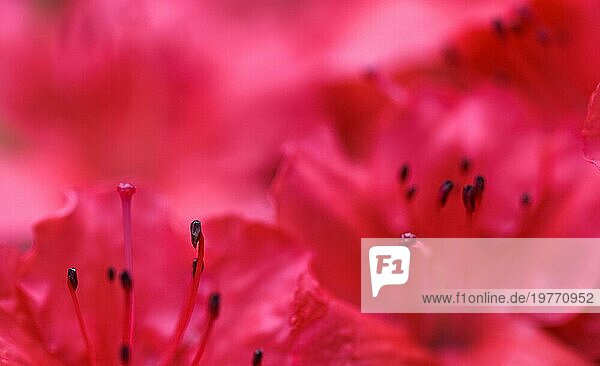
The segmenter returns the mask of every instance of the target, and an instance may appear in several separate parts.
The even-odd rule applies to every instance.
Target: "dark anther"
[[[130,291],[132,287],[132,280],[131,276],[128,271],[122,271],[120,275],[120,281],[122,288],[126,291]]]
[[[468,172],[471,166],[471,163],[469,159],[467,158],[463,158],[460,162],[460,168],[461,172],[466,173]]]
[[[123,344],[123,345],[120,346],[119,354],[120,362],[123,364],[129,364],[130,358],[130,349],[128,345]]]
[[[410,201],[415,195],[417,191],[417,187],[415,185],[411,185],[406,189],[405,193],[406,199]]]
[[[107,270],[107,277],[110,283],[111,281],[111,284],[114,280],[116,275],[116,271],[114,267],[110,266]]]
[[[531,202],[531,197],[528,192],[524,192],[521,196],[520,201],[521,205],[524,206],[529,206]]]
[[[263,355],[263,351],[261,349],[257,349],[253,352],[252,365],[253,366],[260,366],[262,362]]]
[[[467,185],[463,187],[462,197],[463,203],[467,212],[472,214],[475,210],[476,192],[476,188],[471,185]]]
[[[209,300],[209,313],[212,318],[215,319],[219,316],[220,306],[220,294],[215,292],[216,293],[211,293]]]
[[[480,199],[485,187],[485,180],[481,175],[477,175],[474,179],[475,198]]]
[[[72,290],[76,290],[78,286],[78,281],[77,272],[75,268],[69,268],[67,272],[67,276],[69,284]]]
[[[195,220],[190,223],[191,240],[192,244],[194,248],[196,248],[199,242],[200,237],[202,233],[201,222],[199,220]]]
[[[410,174],[410,168],[408,164],[403,164],[400,168],[398,172],[398,178],[401,183],[405,183],[407,180]]]
[[[449,195],[452,190],[454,186],[453,182],[449,180],[445,180],[442,184],[439,190],[438,198],[439,204],[443,207],[445,206]]]
[[[504,25],[501,19],[497,18],[493,20],[492,21],[492,26],[493,30],[500,38],[504,38],[505,34],[505,30]]]
[[[379,78],[379,71],[373,66],[367,66],[362,72],[362,75],[366,81],[373,81]]]
[[[547,29],[543,28],[539,28],[536,32],[536,38],[539,44],[543,46],[545,46],[549,43],[550,39],[550,35]]]

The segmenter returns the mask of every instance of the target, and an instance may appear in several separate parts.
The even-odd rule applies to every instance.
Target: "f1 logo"
[[[369,249],[369,261],[371,280],[372,296],[377,297],[381,288],[387,285],[401,285],[406,283],[409,277],[410,255],[410,249],[405,246],[374,246]]]

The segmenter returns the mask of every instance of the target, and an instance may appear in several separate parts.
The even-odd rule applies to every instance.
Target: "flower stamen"
[[[115,279],[116,275],[116,271],[114,267],[113,266],[109,266],[107,270],[107,278],[110,283],[113,283]]]
[[[198,250],[198,259],[201,264],[204,263],[205,243],[204,235],[203,235],[201,223],[199,220],[193,220],[190,226],[191,239],[193,247]]]
[[[78,285],[78,279],[77,272],[75,268],[69,268],[67,272],[67,286],[71,295],[76,315],[79,325],[81,333],[85,343],[89,360],[90,365],[95,366],[96,364],[96,354],[95,350],[88,333],[86,325],[84,321],[79,302],[76,292]]]
[[[493,20],[492,19],[491,26],[492,24],[492,29],[497,36],[501,39],[504,39],[506,35],[505,27],[503,22],[501,18],[497,18]]]
[[[208,303],[208,317],[205,331],[199,345],[195,355],[190,366],[198,366],[199,364],[207,344],[209,338],[211,334],[214,323],[214,321],[218,318],[220,310],[220,294],[216,292],[212,292],[210,296]]]
[[[407,164],[403,164],[400,168],[398,172],[398,178],[401,184],[407,183],[406,182],[409,177],[410,173],[410,166]]]
[[[129,364],[130,360],[133,335],[133,282],[128,271],[124,270],[120,276],[120,282],[125,295],[125,306],[124,310],[125,312],[124,317],[125,321],[123,327],[123,336],[119,354],[120,360],[122,364]]]
[[[119,356],[120,362],[124,364],[128,364],[130,361],[131,356],[130,351],[131,353],[130,348],[127,344],[122,344],[119,350]]]
[[[465,157],[466,158],[461,159],[460,164],[459,163],[460,170],[463,174],[467,173],[470,169],[471,165],[471,163],[469,159]]]
[[[482,194],[485,187],[485,180],[481,175],[477,175],[474,179],[474,187],[477,194],[477,195],[481,195]]]
[[[522,207],[528,207],[531,203],[531,197],[529,193],[525,192],[521,195],[520,199],[520,203]]]
[[[263,355],[263,351],[260,349],[254,350],[252,362],[252,366],[260,366],[262,362]]]
[[[463,203],[468,214],[472,214],[475,210],[476,196],[476,190],[474,186],[470,185],[467,185],[463,187],[462,197]]]
[[[411,201],[417,192],[417,186],[413,184],[408,187],[407,188],[405,192],[405,196],[408,201]]]
[[[192,246],[198,250],[198,257],[193,260],[192,265],[192,278],[186,300],[180,313],[176,327],[171,337],[166,351],[159,364],[165,366],[170,365],[183,338],[184,333],[188,326],[196,303],[197,294],[200,282],[200,278],[204,270],[204,251],[205,243],[204,236],[202,232],[201,223],[199,220],[193,220],[190,226],[191,240]],[[200,263],[200,272],[197,271],[198,263]]]
[[[438,201],[441,207],[445,207],[448,197],[454,186],[454,183],[450,180],[445,180],[440,187],[438,194]]]

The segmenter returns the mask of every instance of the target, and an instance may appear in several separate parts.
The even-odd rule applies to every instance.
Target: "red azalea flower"
[[[461,10],[461,1],[448,1],[437,7],[417,1],[394,3],[387,1],[312,1],[308,3],[255,1],[250,8],[246,1],[138,1],[130,4],[117,0],[101,1],[6,2],[0,5],[0,49],[4,56],[0,61],[1,99],[0,153],[9,159],[0,161],[2,171],[15,176],[12,166],[25,164],[21,156],[28,156],[21,190],[42,197],[32,204],[25,193],[9,195],[22,210],[22,217],[16,209],[6,219],[15,230],[0,233],[4,241],[26,241],[33,211],[47,213],[58,205],[51,194],[69,187],[122,175],[142,177],[160,186],[176,204],[176,210],[186,217],[235,212],[251,217],[271,218],[271,208],[264,196],[280,159],[280,142],[306,134],[322,117],[314,84],[362,63],[388,59],[400,51],[410,59],[438,45],[443,35],[462,26],[463,22],[484,17],[506,6],[485,0]],[[15,158],[3,148],[6,130],[18,135],[21,155]],[[425,21],[431,24],[427,33],[411,31]],[[44,179],[45,186],[26,184],[31,180]]]
[[[303,241],[313,244],[316,252],[315,267],[319,280],[350,302],[359,303],[359,273],[351,269],[360,267],[359,245],[361,237],[396,237],[407,231],[422,237],[584,237],[597,235],[595,223],[600,219],[599,196],[593,188],[600,179],[581,158],[577,130],[562,127],[548,128],[548,111],[530,102],[510,86],[479,82],[465,85],[442,68],[426,66],[416,71],[408,69],[393,80],[380,73],[369,72],[369,82],[346,83],[328,89],[337,132],[343,134],[344,145],[338,146],[336,139],[327,131],[304,143],[290,146],[285,162],[273,187],[279,222]],[[587,353],[580,359],[533,323],[508,317],[456,316],[412,316],[400,321],[413,322],[420,339],[439,354],[441,360],[456,363],[506,360],[518,363],[527,358],[531,364],[550,362],[546,357],[555,353],[572,358],[568,363],[594,359],[596,352],[588,343],[572,342]],[[484,351],[482,340],[496,338],[500,318],[513,334],[529,335],[512,339],[517,343],[509,347],[499,342]],[[370,123],[370,129],[361,129],[360,120],[343,109],[345,105],[357,106]],[[556,112],[557,126],[564,126],[563,114]],[[524,346],[539,341],[539,347]],[[399,90],[404,95],[400,98],[394,98]],[[552,321],[565,322],[564,316]]]
[[[3,128],[23,137],[22,149],[31,152],[40,161],[31,163],[32,169],[41,166],[47,156],[60,156],[62,161],[52,169],[71,186],[124,175],[142,177],[163,188],[177,204],[176,209],[186,216],[235,212],[254,217],[269,218],[268,204],[264,195],[279,159],[278,152],[280,141],[297,135],[310,128],[317,112],[312,100],[306,68],[291,56],[297,52],[280,32],[252,27],[252,19],[248,19],[248,32],[231,29],[227,9],[215,9],[216,5],[187,1],[138,2],[131,4],[111,0],[100,3],[92,1],[73,2],[1,4],[4,27],[0,29],[0,49],[8,56],[0,62]],[[268,58],[263,62],[246,57],[249,47]],[[61,179],[54,191],[62,191],[67,185]],[[272,72],[274,62],[278,72]]]
[[[343,364],[380,365],[383,360],[401,361],[410,364],[430,364],[431,359],[402,329],[391,327],[371,317],[358,315],[349,305],[334,299],[319,287],[308,271],[310,252],[295,244],[284,233],[263,224],[246,222],[236,218],[214,219],[203,225],[196,221],[191,225],[192,240],[197,252],[173,229],[163,201],[142,189],[131,198],[134,186],[120,184],[123,206],[114,190],[98,188],[69,194],[67,205],[59,212],[35,225],[35,246],[24,256],[11,247],[0,246],[5,261],[0,278],[0,316],[3,320],[0,341],[4,360],[19,365],[133,364],[138,365],[174,364],[189,365],[289,365],[320,364]],[[201,276],[198,294],[186,302],[191,286]],[[192,318],[181,315],[192,309],[196,308]],[[201,267],[205,242],[206,246],[205,262]],[[196,255],[198,259],[194,268],[191,261]]]
[[[279,209],[280,223],[307,242],[312,243],[316,252],[314,267],[320,281],[343,297],[357,305],[359,290],[359,245],[361,237],[395,237],[413,227],[429,235],[442,236],[445,229],[453,235],[506,235],[502,220],[509,227],[521,228],[510,214],[500,215],[485,214],[484,206],[496,201],[493,195],[500,194],[498,187],[491,188],[495,181],[486,181],[485,194],[471,219],[460,197],[462,186],[457,182],[463,179],[468,185],[472,178],[461,173],[461,161],[451,152],[449,160],[435,161],[442,158],[443,152],[430,157],[429,164],[420,168],[413,165],[414,176],[404,184],[397,181],[396,174],[390,174],[395,189],[386,192],[381,181],[370,177],[376,176],[375,170],[370,170],[343,163],[338,150],[327,148],[317,150],[313,141],[307,148],[299,147],[290,153],[288,162],[279,176],[274,192]],[[451,315],[432,315],[388,316],[388,323],[408,325],[421,344],[436,353],[440,362],[446,364],[465,364],[508,363],[536,365],[541,364],[586,364],[585,357],[581,357],[540,329],[535,321],[502,315],[488,315],[484,316],[455,314]],[[453,169],[456,186],[448,197],[445,209],[440,207],[438,191],[442,182],[435,184],[424,181],[426,168],[435,167]],[[520,214],[523,224],[535,217],[545,204],[530,198],[528,203],[524,203],[519,189],[514,190],[520,192],[505,204],[513,209],[513,214]],[[493,226],[484,226],[486,216],[498,225],[498,232],[488,231]],[[410,222],[419,222],[429,217],[430,229],[426,221],[419,225],[411,226]],[[481,162],[473,158],[473,166],[481,166]],[[419,188],[408,197],[413,185]],[[459,216],[455,221],[447,222],[454,215]],[[544,219],[539,218],[540,225],[544,225]]]

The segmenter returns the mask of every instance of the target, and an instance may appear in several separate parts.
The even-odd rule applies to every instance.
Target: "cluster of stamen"
[[[411,171],[410,170],[410,166],[406,163],[399,168],[398,174],[398,179],[402,186],[406,185],[404,193],[405,197],[408,201],[411,201],[417,192],[417,186],[414,184],[408,184],[410,176]]]
[[[521,35],[534,24],[534,15],[530,7],[523,6],[518,8],[510,19],[506,20],[498,17],[493,19],[491,23],[492,30],[498,38],[503,40],[507,38],[511,33],[515,35]],[[542,44],[548,40],[548,31],[543,27],[538,27],[535,33],[538,41]]]
[[[480,175],[476,175],[473,180],[472,184],[467,184],[462,187],[462,201],[467,214],[470,215],[474,213],[481,202],[482,197],[485,185],[485,181],[484,177]],[[405,196],[409,201],[413,198],[417,191],[415,184],[408,184],[410,178],[411,170],[409,164],[403,163],[398,170],[397,177],[399,184],[405,187]],[[448,179],[443,181],[438,190],[437,199],[438,206],[442,208],[445,207],[451,194],[454,190],[455,184],[452,180]],[[467,174],[471,169],[471,162],[468,158],[463,158],[458,165],[459,170],[461,174]],[[527,196],[526,199],[522,199],[523,206],[527,204],[524,201],[530,202]]]
[[[121,198],[123,215],[124,249],[125,267],[118,276],[125,298],[123,331],[118,357],[122,365],[127,365],[131,363],[132,358],[134,326],[134,284],[132,276],[133,270],[133,261],[131,227],[131,199],[135,191],[135,185],[124,183],[118,185],[117,190]],[[188,292],[174,330],[167,345],[167,347],[158,364],[163,366],[172,365],[177,356],[185,332],[190,322],[196,303],[200,279],[205,267],[205,241],[200,220],[194,220],[190,225],[191,241],[193,248],[197,250],[197,255],[192,262],[192,277]],[[67,286],[71,295],[75,312],[86,348],[89,364],[93,366],[97,365],[96,352],[84,320],[76,290],[79,284],[76,268],[68,268],[67,273]],[[202,337],[197,347],[190,365],[195,366],[199,365],[209,340],[215,322],[219,316],[221,304],[221,295],[217,292],[212,292],[209,297],[205,327]],[[262,362],[263,351],[259,349],[252,354],[252,366],[260,366]],[[112,266],[107,269],[106,275],[109,282],[113,283],[117,276],[117,270]]]

